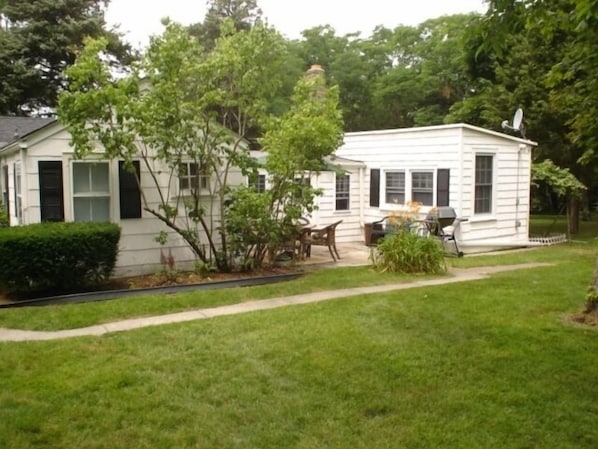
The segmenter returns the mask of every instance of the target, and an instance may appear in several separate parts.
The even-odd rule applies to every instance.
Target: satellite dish
[[[518,131],[521,129],[521,126],[523,118],[523,110],[520,108],[518,108],[515,113],[513,118],[512,127],[513,130]]]
[[[518,108],[515,113],[512,122],[511,126],[506,119],[501,123],[501,127],[506,130],[507,129],[518,132],[525,138],[525,131],[523,123],[523,110],[520,108]]]

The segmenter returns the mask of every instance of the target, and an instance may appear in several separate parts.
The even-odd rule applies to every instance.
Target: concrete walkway
[[[232,305],[175,313],[159,316],[130,319],[75,329],[56,331],[31,331],[0,328],[0,342],[34,341],[53,340],[85,336],[98,336],[110,333],[173,323],[178,323],[277,308],[285,306],[314,303],[327,300],[367,294],[373,294],[412,288],[447,284],[470,281],[488,278],[492,273],[551,265],[547,264],[535,263],[537,264],[526,264],[466,269],[453,269],[448,277],[404,283],[362,287],[319,292],[261,300],[250,301]]]

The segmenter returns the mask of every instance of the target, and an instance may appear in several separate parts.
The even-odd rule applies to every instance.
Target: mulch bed
[[[217,282],[256,278],[279,275],[300,273],[304,271],[297,267],[286,267],[279,266],[255,270],[248,272],[240,272],[222,273],[212,272],[201,275],[194,272],[176,271],[166,272],[111,279],[94,289],[85,290],[85,292],[96,291],[121,290],[194,284]],[[83,293],[82,291],[72,292],[44,291],[36,294],[17,298],[0,292],[0,303],[6,303],[21,299],[29,299],[40,298],[70,293]]]

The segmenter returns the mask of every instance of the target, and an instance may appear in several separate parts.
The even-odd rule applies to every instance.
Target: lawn
[[[78,328],[128,318],[157,315],[255,300],[327,290],[400,282],[410,282],[427,277],[422,275],[417,277],[374,272],[368,267],[343,267],[330,270],[318,270],[296,280],[284,283],[244,288],[202,291],[172,295],[152,295],[83,304],[75,304],[15,309],[0,309],[0,327],[34,330],[54,330]],[[515,264],[530,262],[564,262],[580,253],[598,253],[598,221],[581,222],[581,238],[585,239],[572,245],[564,245],[519,252],[498,252],[486,256],[466,257],[461,259],[447,258],[447,263],[455,267],[466,268],[478,266]],[[547,229],[561,229],[566,226],[564,217],[543,216],[534,218],[531,223],[531,234],[545,233]]]
[[[188,323],[147,328],[99,337],[86,337],[61,341],[0,344],[0,375],[4,382],[0,395],[0,448],[324,448],[594,448],[598,439],[598,385],[595,378],[598,361],[598,330],[569,323],[567,316],[581,307],[594,265],[597,244],[586,243],[494,256],[494,260],[551,259],[553,266],[500,273],[487,280],[369,295]],[[343,285],[358,272],[331,270],[326,275],[334,285]],[[470,258],[483,265],[490,262],[482,257]]]

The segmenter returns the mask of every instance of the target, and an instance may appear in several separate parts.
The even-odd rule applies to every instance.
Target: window
[[[258,193],[262,193],[265,192],[266,188],[266,176],[263,174],[259,174],[255,176],[250,176],[248,182],[249,187],[251,187],[255,188]]]
[[[104,162],[93,163],[83,162],[75,162],[73,165],[73,199],[74,221],[92,221],[101,222],[110,221],[110,199],[109,176],[109,164]]]
[[[294,179],[295,185],[296,185],[296,189],[294,191],[294,198],[296,199],[300,199],[304,196],[306,191],[309,191],[305,188],[307,187],[311,187],[311,182],[309,177],[306,176],[302,177],[298,177]]]
[[[140,175],[140,161],[132,161],[132,165],[129,167],[126,166],[124,161],[119,161],[119,188],[120,210],[120,219],[128,219],[141,218],[141,195],[137,179]]]
[[[194,162],[185,162],[180,165],[179,182],[179,188],[183,191],[188,191],[202,189],[209,189],[209,176],[205,174],[205,171],[201,169],[199,164]]]
[[[433,192],[434,184],[432,172],[412,172],[411,177],[412,190],[411,197],[411,201],[420,203],[426,206],[433,206]]]
[[[386,197],[385,199],[386,203],[401,204],[405,204],[405,172],[399,172],[395,171],[393,172],[386,172]]]
[[[492,213],[493,175],[493,156],[489,155],[476,155],[475,166],[475,187],[474,210],[474,214]]]
[[[335,206],[336,210],[350,210],[350,174],[342,175],[336,174],[335,202]]]
[[[14,178],[14,191],[15,211],[15,215],[19,224],[22,222],[22,202],[21,171],[21,167],[19,163],[15,163],[13,167],[14,173],[13,172]]]

